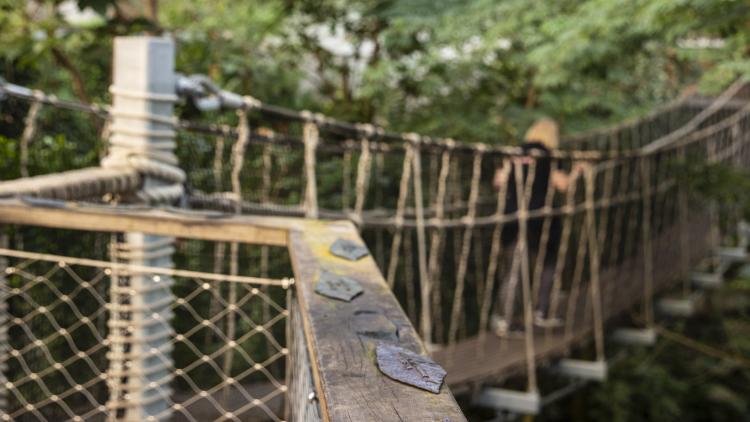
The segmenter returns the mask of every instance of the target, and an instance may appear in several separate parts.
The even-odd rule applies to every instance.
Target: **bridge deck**
[[[524,338],[501,338],[491,333],[465,338],[452,346],[435,351],[432,356],[448,371],[447,382],[454,389],[459,389],[470,383],[501,379],[525,371]],[[639,254],[616,265],[603,269],[601,275],[602,298],[607,320],[626,311],[642,301],[643,277],[643,256]],[[586,316],[588,295],[582,294],[577,308],[582,311],[578,313],[571,335],[566,338],[563,328],[546,333],[541,328],[535,338],[535,357],[538,367],[547,361],[565,356],[571,348],[588,340],[592,329],[591,318]],[[679,227],[675,224],[654,239],[654,260],[657,264],[654,269],[655,291],[665,291],[679,283],[683,275],[678,265],[680,252],[677,246]],[[704,215],[695,215],[688,222],[691,265],[696,265],[708,256],[710,250],[708,217]]]

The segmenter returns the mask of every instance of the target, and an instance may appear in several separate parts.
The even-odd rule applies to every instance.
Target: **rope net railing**
[[[177,239],[171,268],[135,264],[126,244],[116,235],[51,230],[12,226],[0,251],[7,321],[7,341],[4,345],[3,420],[177,420],[192,421],[219,420],[285,421],[289,380],[291,279],[267,277],[287,273],[288,266],[271,266],[263,276],[259,270],[259,250],[240,245],[241,264],[234,269],[228,255],[215,254],[222,242]],[[75,257],[53,253],[60,251],[81,254]],[[64,238],[66,245],[46,242]],[[141,407],[146,413],[134,413]]]
[[[448,369],[448,382],[455,386],[518,371],[526,374],[529,390],[537,389],[536,366],[540,358],[570,354],[574,345],[592,338],[596,360],[604,360],[606,320],[637,306],[647,327],[653,323],[653,296],[680,283],[691,267],[710,255],[720,240],[715,228],[720,204],[711,203],[690,190],[681,176],[683,167],[718,163],[743,168],[747,167],[750,117],[747,84],[737,83],[712,102],[678,101],[634,122],[572,138],[559,149],[546,152],[430,138],[412,134],[391,134],[369,125],[343,123],[313,113],[288,110],[198,84],[183,89],[200,108],[211,109],[195,120],[177,122],[177,156],[187,176],[185,203],[192,207],[241,213],[352,219],[357,225],[391,287],[425,341],[433,346],[435,358]],[[258,265],[260,269],[272,267],[278,258],[261,246]],[[231,244],[210,253],[237,262]],[[85,110],[105,117],[100,106]]]

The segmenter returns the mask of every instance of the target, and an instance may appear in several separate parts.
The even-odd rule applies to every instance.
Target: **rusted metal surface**
[[[330,252],[334,255],[352,261],[356,261],[368,255],[369,253],[368,249],[362,245],[347,239],[337,239],[331,247]]]
[[[363,290],[359,283],[355,280],[353,278],[339,275],[323,270],[321,273],[320,278],[315,288],[316,293],[331,298],[349,302],[357,296],[362,294]]]
[[[376,358],[379,369],[387,376],[397,381],[422,389],[438,394],[444,379],[447,373],[442,367],[429,358],[418,354],[404,348],[385,343],[379,343],[376,349]]]

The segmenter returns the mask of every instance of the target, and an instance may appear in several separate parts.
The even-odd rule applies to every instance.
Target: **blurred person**
[[[551,153],[559,147],[559,126],[553,119],[543,118],[536,121],[526,132],[522,146],[523,155],[511,157],[508,161],[511,169],[496,168],[493,185],[497,190],[507,184],[505,211],[506,216],[518,212],[518,201],[516,189],[515,169],[517,164],[521,166],[523,186],[526,186],[528,177],[533,177],[530,194],[526,199],[528,212],[538,211],[544,207],[550,183],[556,192],[565,193],[589,164],[581,162],[576,163],[569,174],[563,170],[561,160],[552,160]],[[537,256],[541,247],[546,248],[542,273],[539,281],[538,298],[534,315],[534,323],[539,326],[557,326],[561,322],[553,316],[548,315],[550,295],[552,289],[562,228],[560,216],[539,216],[527,219],[526,249],[531,267],[529,273],[533,276],[533,258]],[[503,226],[502,241],[504,250],[514,252],[506,255],[505,264],[508,276],[501,290],[502,303],[500,308],[502,315],[493,316],[493,328],[499,335],[506,334],[510,328],[514,305],[518,298],[517,287],[520,276],[520,256],[514,259],[518,245],[518,221],[512,221]],[[546,245],[540,245],[545,219],[550,219],[548,226],[549,232]]]

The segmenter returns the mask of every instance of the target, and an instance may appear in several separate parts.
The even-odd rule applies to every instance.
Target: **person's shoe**
[[[502,337],[508,335],[509,326],[508,322],[503,318],[497,315],[491,315],[490,325],[491,329],[497,336]]]
[[[554,328],[558,327],[562,325],[562,321],[558,318],[548,318],[544,317],[543,311],[536,311],[534,315],[534,325],[543,328]]]

